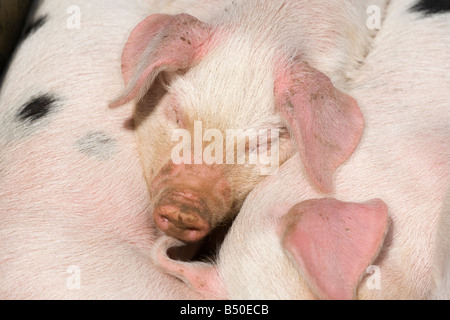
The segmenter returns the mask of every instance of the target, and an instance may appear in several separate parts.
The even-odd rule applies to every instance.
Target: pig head
[[[251,30],[241,30],[238,24],[203,22],[187,14],[174,15],[152,15],[139,24],[130,35],[122,56],[122,72],[126,86],[123,94],[109,105],[117,107],[133,100],[137,102],[134,117],[138,146],[151,198],[154,205],[154,218],[158,227],[168,235],[186,242],[200,241],[213,229],[236,215],[246,196],[263,177],[261,169],[280,166],[298,150],[301,156],[307,178],[321,193],[330,193],[333,189],[332,177],[335,170],[352,154],[360,139],[363,128],[363,118],[354,99],[335,88],[329,78],[303,60],[301,52],[284,52],[281,44],[277,42],[274,35],[265,39],[255,36]],[[260,161],[261,154],[273,155],[276,148],[276,166]],[[218,138],[228,136],[229,130],[236,132],[231,141]],[[244,154],[239,154],[238,143],[245,145]],[[248,129],[254,129],[255,136],[245,135]],[[253,163],[246,163],[253,155],[259,160]],[[181,137],[185,148],[179,147]]]

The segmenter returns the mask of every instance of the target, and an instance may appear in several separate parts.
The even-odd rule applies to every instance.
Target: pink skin
[[[169,161],[158,174],[151,185],[151,195],[156,205],[154,211],[154,219],[157,226],[168,235],[186,242],[196,242],[205,237],[218,222],[223,219],[231,207],[231,188],[219,166],[201,165],[176,165]]]

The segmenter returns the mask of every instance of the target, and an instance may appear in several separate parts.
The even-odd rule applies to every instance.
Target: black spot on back
[[[450,0],[420,0],[415,6],[410,9],[413,11],[421,12],[427,15],[434,14],[450,12]]]
[[[46,15],[38,18],[29,24],[25,26],[24,30],[23,31],[21,41],[23,41],[28,37],[35,33],[38,30],[47,22],[48,16]]]
[[[42,118],[46,116],[52,109],[57,101],[57,99],[51,95],[47,94],[43,94],[45,95],[40,95],[36,97],[31,98],[26,104],[22,106],[18,115],[18,118],[23,121],[28,121],[33,122]]]

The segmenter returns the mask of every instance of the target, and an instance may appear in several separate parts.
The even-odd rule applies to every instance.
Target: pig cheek
[[[167,159],[171,159],[172,151],[176,147],[176,142],[171,142],[170,130],[160,135],[160,138],[156,137],[159,141],[148,146],[153,151],[150,153],[145,150],[140,150],[141,155],[141,159],[146,170],[146,179],[150,190],[154,190],[158,183],[167,178],[173,170],[172,176],[177,174],[183,169],[179,168],[175,168],[175,166],[171,160],[168,162],[173,165],[173,167],[167,166]]]
[[[230,185],[226,179],[220,179],[212,189],[207,190],[206,187],[204,191],[207,193],[211,193],[211,197],[207,197],[213,202],[210,204],[210,208],[215,208],[219,211],[227,215],[232,207],[233,200],[232,197],[232,189]],[[212,215],[210,219],[212,224],[215,225],[219,223],[223,218],[227,218],[226,216],[216,215]]]

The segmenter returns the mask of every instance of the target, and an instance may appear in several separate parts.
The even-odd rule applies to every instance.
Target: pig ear
[[[334,199],[321,199],[302,202],[293,207],[283,219],[284,225],[284,235],[281,241],[286,252],[306,281],[319,298],[326,299],[352,299],[356,297],[356,289],[366,269],[376,257],[383,242],[387,227],[387,206],[379,199],[362,204],[342,202]]]
[[[225,289],[223,285],[215,265],[201,262],[185,262],[171,259],[168,255],[168,251],[171,249],[175,249],[175,250],[183,245],[183,243],[171,237],[164,236],[156,242],[152,252],[152,259],[162,271],[175,277],[184,282],[188,287],[204,296],[207,299],[225,299],[226,297]]]
[[[327,76],[302,61],[280,72],[276,80],[275,87],[275,95],[276,107],[288,124],[292,131],[296,141],[307,173],[323,192],[332,192],[332,177],[334,172],[353,152],[359,142],[363,130],[364,120],[356,101],[351,97],[336,89]]]
[[[126,87],[122,95],[112,102],[109,107],[113,108],[122,105],[134,99],[140,100],[150,88],[158,75],[162,72],[173,72],[189,68],[198,61],[204,52],[202,47],[209,36],[209,30],[208,26],[191,15],[186,14],[174,15],[176,16],[156,14],[150,16],[140,23],[132,32],[124,49],[122,57],[122,71]]]

